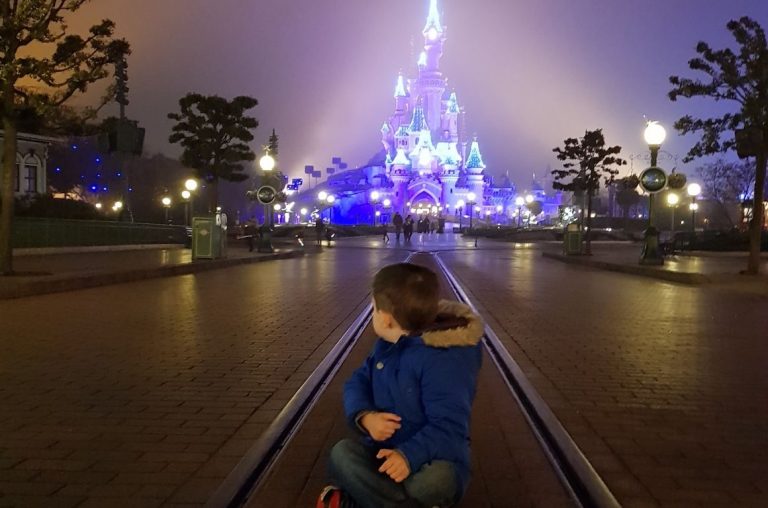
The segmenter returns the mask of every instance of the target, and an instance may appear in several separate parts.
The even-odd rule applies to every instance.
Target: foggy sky
[[[172,123],[165,115],[177,109],[178,98],[191,91],[225,96],[252,95],[260,102],[252,112],[260,122],[253,148],[261,147],[274,127],[280,137],[280,167],[292,176],[303,176],[304,165],[326,168],[332,156],[341,156],[352,167],[366,162],[381,146],[379,128],[394,107],[393,93],[398,71],[414,72],[429,0],[94,0],[69,21],[78,30],[106,16],[117,23],[117,34],[129,40],[134,51],[129,61],[130,89],[129,115],[147,128],[146,151],[178,156],[179,148],[166,143]],[[678,137],[671,125],[683,114],[705,115],[715,108],[710,101],[683,100],[673,104],[667,97],[670,74],[696,77],[686,66],[699,39],[717,48],[735,44],[725,26],[728,20],[749,14],[768,29],[768,0],[440,0],[447,37],[441,67],[467,114],[467,131],[477,134],[489,173],[500,176],[506,170],[521,189],[528,187],[533,171],[539,176],[558,164],[551,150],[567,137],[581,136],[586,129],[603,128],[608,143],[622,145],[624,157],[648,152],[642,140],[645,114],[668,127],[668,140],[662,148],[681,159],[695,141]]]

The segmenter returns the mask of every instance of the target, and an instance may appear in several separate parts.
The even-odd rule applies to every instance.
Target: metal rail
[[[519,366],[490,327],[486,323],[483,344],[519,405],[534,434],[565,488],[569,491],[574,501],[581,507],[616,508],[621,506],[546,403],[531,384]],[[432,253],[458,300],[471,307],[474,312],[479,314],[476,307],[453,275],[439,256]]]

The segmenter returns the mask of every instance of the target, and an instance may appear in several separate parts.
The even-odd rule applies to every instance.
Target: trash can
[[[192,220],[192,259],[216,259],[226,256],[226,214],[218,213],[212,216],[206,216],[194,217]]]
[[[564,253],[567,255],[580,255],[582,252],[581,245],[582,247],[582,234],[577,223],[572,223],[567,225],[563,237],[563,242]]]

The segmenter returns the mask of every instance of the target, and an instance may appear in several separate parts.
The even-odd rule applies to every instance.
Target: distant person
[[[333,239],[335,236],[335,232],[328,226],[329,227],[325,227],[325,238],[329,247],[331,247],[331,243]]]
[[[316,242],[317,246],[321,246],[324,235],[326,229],[325,224],[322,217],[318,217],[315,222]]]
[[[396,238],[396,242],[399,242],[404,222],[402,215],[398,212],[396,212],[392,219],[392,223],[394,227],[395,231]]]
[[[373,326],[379,338],[366,362],[354,372],[344,387],[344,409],[349,425],[359,433],[359,439],[344,439],[335,445],[330,454],[329,472],[333,483],[323,490],[317,503],[319,507],[337,507],[452,506],[460,501],[470,478],[469,424],[482,352],[480,342],[483,332],[482,320],[465,305],[451,301],[440,301],[437,275],[427,268],[407,263],[401,263],[384,267],[374,277],[372,289],[374,311]]]
[[[257,231],[258,227],[254,216],[245,223],[243,230],[243,235],[247,241],[250,253],[254,250],[255,238],[258,234]]]
[[[383,240],[384,244],[388,244],[390,241],[388,234],[388,226],[386,222],[382,222],[381,225],[381,231],[383,236]]]
[[[414,220],[410,214],[405,217],[403,228],[404,234],[404,239],[406,242],[410,242],[413,233],[414,225]]]

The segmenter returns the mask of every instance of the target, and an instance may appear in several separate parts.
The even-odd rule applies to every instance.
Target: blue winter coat
[[[419,471],[422,466],[434,460],[445,460],[455,463],[460,491],[466,488],[470,475],[469,425],[478,372],[481,364],[481,347],[479,343],[483,333],[483,322],[466,306],[457,302],[440,301],[438,324],[433,329],[418,336],[404,336],[396,343],[378,340],[372,353],[361,367],[355,371],[344,387],[344,403],[347,419],[356,430],[363,431],[357,424],[358,415],[367,411],[390,412],[402,417],[401,426],[389,440],[376,442],[365,433],[369,443],[380,449],[396,449],[404,455],[412,473]]]

